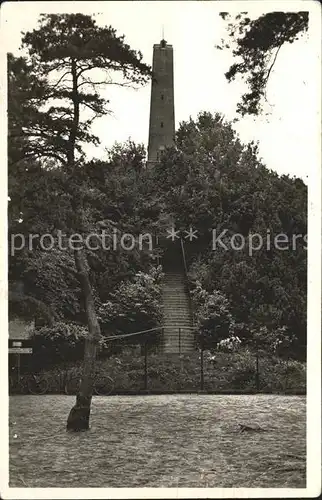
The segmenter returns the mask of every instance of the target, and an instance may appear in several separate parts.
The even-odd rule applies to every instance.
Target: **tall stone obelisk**
[[[150,117],[149,132],[148,155],[148,163],[155,163],[160,157],[161,152],[168,146],[174,145],[175,135],[174,95],[173,62],[173,47],[163,39],[159,44],[154,44],[153,49],[153,56],[152,71],[153,73],[151,91]]]

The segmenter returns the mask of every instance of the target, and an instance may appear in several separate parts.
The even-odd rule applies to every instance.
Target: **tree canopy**
[[[155,192],[162,213],[170,213],[178,229],[195,228],[198,232],[198,240],[190,242],[185,240],[186,253],[192,287],[198,289],[200,284],[207,297],[221,306],[216,311],[213,326],[217,322],[220,308],[227,309],[226,298],[230,304],[229,310],[242,338],[251,340],[255,331],[263,324],[275,333],[285,327],[294,342],[294,352],[300,356],[305,356],[306,328],[306,272],[307,188],[301,179],[281,176],[270,170],[258,159],[257,147],[254,143],[242,144],[230,125],[220,114],[199,113],[198,119],[181,123],[177,135],[176,148],[170,149],[153,171]],[[272,243],[278,234],[285,234],[289,242],[288,246],[267,245],[268,235]],[[256,234],[262,236],[263,243],[258,250],[250,251],[249,238]],[[197,319],[207,325],[204,316],[206,310],[212,310],[205,302],[200,308]],[[245,238],[245,245],[236,250],[230,243],[235,234],[239,234],[236,246],[239,247],[241,238]],[[216,230],[217,236],[225,232],[214,249],[212,228]],[[225,312],[223,319],[225,324],[228,316]],[[259,240],[257,235],[255,247]]]
[[[246,11],[234,16],[223,11],[220,15],[225,20],[228,36],[228,41],[223,39],[217,49],[231,49],[234,57],[237,61],[232,64],[225,75],[229,83],[239,76],[247,83],[249,89],[242,97],[237,106],[237,112],[242,115],[259,115],[262,111],[262,104],[266,97],[266,91],[269,79],[281,47],[287,43],[291,44],[300,38],[308,29],[308,23],[309,19],[308,12],[303,11],[299,12],[270,12],[252,20]]]

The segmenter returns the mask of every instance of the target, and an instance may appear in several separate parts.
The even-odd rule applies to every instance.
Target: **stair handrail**
[[[182,238],[180,238],[181,247],[183,259],[185,275],[187,279],[188,277],[188,273],[186,261],[184,246]]]
[[[194,325],[194,320],[195,316],[192,299],[192,291],[190,285],[188,276],[188,272],[186,260],[184,245],[183,240],[184,239],[180,238],[182,254],[183,258],[184,269],[187,287],[188,289],[189,299],[190,307],[192,314],[192,319]]]

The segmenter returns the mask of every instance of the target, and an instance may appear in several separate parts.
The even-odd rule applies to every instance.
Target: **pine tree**
[[[84,208],[84,192],[76,181],[79,169],[84,160],[83,143],[99,143],[99,139],[92,134],[90,129],[94,119],[107,113],[107,101],[98,95],[102,85],[116,84],[123,86],[144,84],[150,76],[150,68],[142,62],[142,54],[131,49],[124,41],[124,36],[118,36],[112,27],[100,27],[92,17],[82,14],[42,15],[38,28],[23,35],[23,47],[28,49],[30,66],[38,76],[39,85],[35,85],[34,97],[39,91],[42,108],[33,111],[29,122],[22,129],[21,139],[29,144],[26,156],[38,157],[41,162],[49,158],[54,159],[61,168],[64,175],[64,186],[70,197],[71,205],[69,232],[87,233],[88,225]],[[83,375],[75,406],[71,409],[67,423],[67,429],[76,431],[88,429],[93,385],[95,359],[100,330],[96,312],[93,292],[88,272],[89,268],[84,249],[80,248],[74,250],[76,272],[82,289],[88,325],[88,334],[85,345],[84,364]]]

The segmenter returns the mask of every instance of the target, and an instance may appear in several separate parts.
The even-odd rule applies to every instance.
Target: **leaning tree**
[[[118,36],[112,27],[100,27],[93,17],[81,14],[41,15],[38,28],[23,34],[22,46],[29,51],[27,60],[34,81],[32,94],[34,98],[39,94],[42,107],[34,108],[29,120],[21,128],[21,142],[27,149],[25,156],[37,158],[41,162],[49,159],[62,173],[64,186],[70,200],[69,216],[67,221],[69,234],[76,233],[84,234],[89,230],[84,203],[85,192],[77,181],[77,177],[84,160],[83,143],[99,144],[99,139],[91,133],[91,126],[94,119],[108,113],[108,101],[100,96],[102,86],[114,84],[125,86],[141,85],[147,82],[151,74],[150,67],[143,62],[141,53],[131,49],[122,36]],[[91,403],[96,352],[100,335],[100,328],[95,308],[94,296],[89,276],[89,268],[85,251],[82,245],[74,249],[75,269],[70,268],[69,272],[76,273],[82,289],[88,326],[88,334],[85,345],[83,373],[79,391],[76,398],[76,403],[70,411],[67,422],[67,429],[76,431],[88,429]],[[34,76],[38,76],[39,86]]]

